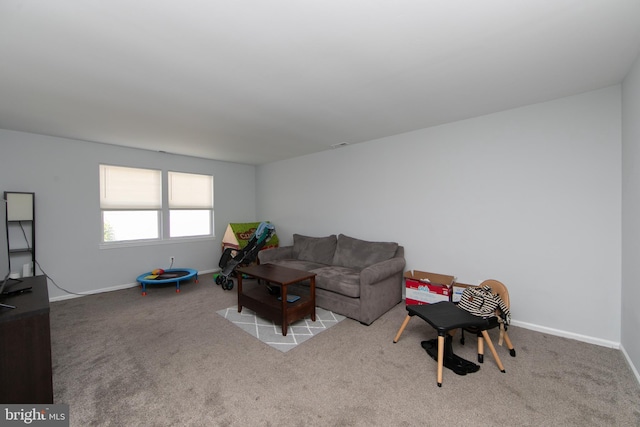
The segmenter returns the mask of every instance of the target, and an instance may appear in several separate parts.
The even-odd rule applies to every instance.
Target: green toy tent
[[[225,248],[242,249],[247,245],[248,241],[254,233],[260,224],[260,222],[253,222],[249,223],[229,223],[221,243],[224,251]],[[273,248],[278,247],[279,241],[276,233],[272,237],[265,245],[263,249]]]

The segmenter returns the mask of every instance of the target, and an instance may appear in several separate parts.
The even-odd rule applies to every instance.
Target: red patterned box
[[[413,305],[430,304],[442,301],[450,301],[452,293],[452,286],[455,281],[454,276],[431,273],[415,270],[404,273],[406,288],[406,305]]]

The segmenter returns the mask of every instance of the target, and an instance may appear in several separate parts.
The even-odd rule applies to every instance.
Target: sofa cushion
[[[300,260],[314,262],[328,265],[332,264],[336,247],[337,241],[336,235],[332,235],[325,237],[311,237],[297,234],[293,234],[293,238],[294,242],[293,247],[293,257]]]
[[[338,236],[335,254],[331,264],[361,270],[376,263],[390,259],[395,256],[398,246],[396,242],[373,242],[361,240],[341,234]]]
[[[325,267],[325,265],[323,264],[300,260],[294,259],[281,259],[275,260],[270,262],[270,263],[279,265],[285,267],[309,272],[313,272],[319,268]]]
[[[327,266],[312,270],[313,273],[316,273],[316,288],[323,289],[353,298],[360,298],[360,275],[358,271],[350,268],[335,266]]]

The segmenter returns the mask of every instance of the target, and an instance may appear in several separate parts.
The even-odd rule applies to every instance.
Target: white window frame
[[[102,248],[175,242],[177,240],[197,240],[214,238],[214,196],[213,175],[201,174],[188,172],[166,171],[157,169],[99,164],[100,206],[101,219],[100,224],[101,235],[100,240]],[[157,212],[157,237],[126,240],[105,240],[105,212]],[[171,210],[176,211],[206,211],[208,216],[208,233],[183,234],[171,237]],[[138,177],[132,180],[141,182],[141,189],[131,188],[131,181],[121,179],[120,172],[125,178],[129,172]],[[153,181],[152,185],[147,181]]]
[[[167,235],[171,239],[194,237],[212,237],[214,226],[214,177],[211,175],[190,173],[174,171],[167,171],[167,204],[169,221],[167,221]],[[187,213],[201,214],[206,212],[208,224],[208,232],[204,233],[175,235],[172,232],[172,214],[176,214],[181,211]]]

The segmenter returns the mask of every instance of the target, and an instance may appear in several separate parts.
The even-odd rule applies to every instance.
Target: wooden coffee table
[[[246,307],[254,311],[262,317],[282,324],[282,334],[286,337],[288,325],[309,315],[312,321],[316,321],[315,304],[315,273],[298,270],[267,263],[268,264],[255,265],[236,269],[237,274],[238,312],[242,312],[242,307]],[[243,289],[242,274],[280,286],[281,292],[281,298],[270,294],[264,285],[251,288]],[[300,296],[298,300],[292,303],[287,302],[288,286],[295,286],[295,295]],[[308,288],[295,285],[309,279],[310,284]]]

